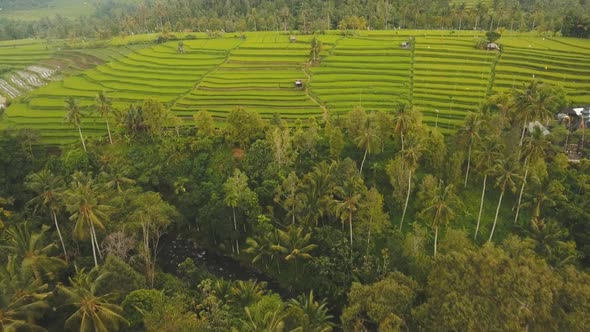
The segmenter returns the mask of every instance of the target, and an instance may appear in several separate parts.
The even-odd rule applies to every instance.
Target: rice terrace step
[[[155,44],[133,44],[134,39],[149,40],[144,34],[115,40],[105,48],[59,51],[47,49],[43,41],[16,42],[13,47],[0,48],[0,63],[15,68],[0,78],[0,94],[13,101],[1,126],[28,127],[42,116],[41,136],[43,141],[52,144],[77,140],[77,132],[64,124],[64,99],[69,96],[77,98],[83,107],[90,108],[98,91],[104,91],[113,101],[113,106],[120,109],[148,98],[157,99],[166,105],[188,125],[192,125],[192,114],[201,110],[209,111],[220,121],[232,110],[239,107],[260,113],[264,118],[271,118],[276,112],[286,119],[314,117],[319,118],[327,112],[336,116],[360,106],[369,111],[393,111],[399,102],[411,103],[423,112],[425,122],[434,125],[437,119],[444,119],[445,131],[451,133],[462,123],[465,115],[478,109],[492,93],[518,88],[536,78],[563,86],[573,104],[590,104],[590,82],[588,75],[590,41],[563,37],[546,38],[532,33],[507,32],[501,38],[502,51],[475,49],[475,41],[484,34],[478,31],[413,30],[362,31],[344,37],[338,30],[315,36],[322,42],[319,63],[309,64],[311,35],[297,35],[295,42],[283,32],[246,32],[241,39],[232,34],[212,39],[205,33],[192,33],[191,39],[184,39],[184,52],[177,52],[178,41]],[[93,119],[85,135],[105,135],[100,127],[102,119]],[[400,46],[411,37],[415,38],[413,50]],[[61,64],[72,68],[60,72]],[[301,81],[301,88],[294,87],[294,81]]]

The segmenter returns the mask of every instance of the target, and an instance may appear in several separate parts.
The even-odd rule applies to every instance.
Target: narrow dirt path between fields
[[[305,86],[305,92],[307,97],[315,103],[322,109],[323,115],[323,120],[327,120],[329,116],[329,111],[328,109],[315,94],[311,92],[309,86],[308,86],[312,79],[312,75],[310,71],[309,72],[309,67],[310,66],[306,65],[303,67],[303,71],[305,74],[307,79],[307,83]]]

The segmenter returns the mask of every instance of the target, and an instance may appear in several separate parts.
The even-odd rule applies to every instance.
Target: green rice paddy
[[[274,32],[246,33],[243,39],[231,34],[219,39],[209,39],[203,34],[197,34],[197,39],[184,41],[185,54],[177,53],[178,42],[132,47],[116,46],[144,36],[113,40],[109,48],[63,51],[47,50],[41,41],[19,41],[0,44],[0,65],[22,68],[39,63],[49,63],[57,57],[75,62],[85,59],[88,63],[69,74],[23,94],[8,108],[6,120],[0,125],[39,129],[45,143],[56,144],[75,140],[77,132],[62,121],[65,115],[64,99],[69,96],[77,97],[83,106],[91,106],[98,91],[105,91],[114,101],[114,107],[123,108],[148,98],[158,99],[190,125],[194,112],[207,110],[220,120],[237,107],[260,113],[266,119],[278,113],[285,119],[320,117],[326,114],[338,116],[360,105],[367,110],[393,111],[398,102],[410,102],[424,113],[424,121],[449,133],[461,125],[464,117],[468,112],[477,110],[491,92],[499,92],[521,87],[535,78],[563,86],[572,102],[577,105],[590,105],[590,41],[558,37],[545,38],[527,34],[508,34],[499,39],[504,52],[478,50],[473,47],[478,32],[420,31],[364,31],[357,35],[345,37],[335,32],[317,37],[323,42],[321,65],[309,66],[310,36],[297,36],[297,42],[290,42],[288,35]],[[103,135],[105,130],[101,120],[90,117],[82,121],[85,135]],[[415,49],[405,50],[399,46],[411,36],[415,37]],[[303,80],[304,89],[294,88],[294,80]]]

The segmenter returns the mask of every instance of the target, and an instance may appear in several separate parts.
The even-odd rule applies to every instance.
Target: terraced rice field
[[[185,54],[177,53],[177,42],[141,47],[114,47],[92,50],[78,50],[43,53],[39,45],[32,47],[23,42],[22,47],[31,47],[19,68],[33,73],[35,66],[50,68],[58,56],[75,64],[77,55],[87,62],[58,80],[42,87],[34,87],[39,83],[34,77],[18,74],[15,78],[31,86],[7,111],[9,125],[41,129],[45,143],[59,143],[76,140],[77,132],[63,123],[65,97],[72,96],[78,98],[83,106],[91,106],[98,91],[104,91],[114,100],[114,107],[121,108],[148,98],[159,99],[190,125],[193,114],[199,110],[207,110],[220,120],[237,107],[258,112],[267,119],[277,112],[285,119],[320,117],[326,113],[339,115],[359,105],[369,111],[376,110],[392,111],[398,102],[410,102],[424,113],[424,121],[450,134],[460,125],[468,111],[476,111],[490,93],[505,91],[529,82],[533,77],[564,86],[570,99],[577,105],[590,105],[590,41],[564,38],[544,38],[527,35],[502,36],[503,52],[477,50],[473,47],[477,33],[472,31],[364,31],[358,35],[345,37],[336,32],[318,37],[323,43],[321,65],[309,66],[310,36],[297,36],[297,42],[291,43],[287,35],[272,32],[247,33],[245,40],[229,34],[223,39],[207,39],[201,33],[196,40],[185,40]],[[103,135],[105,130],[100,120],[84,120],[85,135]],[[401,42],[409,40],[409,36],[415,36],[414,50],[405,50],[400,47]],[[0,44],[0,63],[14,61],[10,56],[2,56],[3,44]],[[304,81],[304,88],[296,89],[293,82],[298,79]]]
[[[71,96],[79,100],[81,106],[86,107],[92,106],[98,91],[105,91],[114,101],[113,106],[121,109],[132,103],[140,102],[148,98],[153,98],[169,104],[178,97],[189,92],[195,84],[209,71],[225,61],[229,47],[238,42],[229,40],[202,40],[185,42],[185,54],[179,54],[176,49],[176,44],[170,43],[132,51],[125,54],[124,50],[113,51],[95,50],[86,50],[82,52],[104,60],[111,60],[106,63],[72,76],[67,76],[62,80],[47,85],[32,92],[25,98],[11,106],[8,111],[9,121],[12,125],[30,127],[41,130],[46,143],[58,143],[73,140],[76,134],[64,121],[65,110],[64,103],[65,98]],[[104,128],[103,121],[93,118],[84,121],[85,135],[103,135]]]
[[[590,105],[590,41],[567,38],[503,38],[502,41],[508,51],[504,53],[496,68],[494,91],[505,91],[515,87],[520,87],[535,78],[558,85],[562,85],[565,89],[569,98],[574,104],[585,105]]]
[[[411,51],[400,49],[400,43],[408,38],[398,37],[386,38],[384,35],[374,38],[351,38],[339,39],[327,53],[320,67],[313,67],[310,71],[314,75],[309,87],[326,106],[332,112],[347,112],[354,106],[361,106],[368,110],[383,109],[392,109],[397,102],[407,102],[409,98]]]
[[[460,37],[417,37],[414,58],[414,75],[412,97],[414,105],[422,109],[425,121],[433,126],[440,124],[441,129],[451,129],[461,124],[467,112],[476,110],[485,99],[492,68],[492,63],[499,57],[499,53],[494,51],[485,51],[474,49],[472,38]]]
[[[199,82],[191,92],[176,102],[172,109],[179,114],[189,116],[193,114],[195,110],[206,110],[219,118],[225,117],[227,113],[239,107],[259,112],[264,117],[268,118],[277,112],[287,118],[298,118],[316,115],[320,113],[320,105],[306,93],[306,89],[294,89],[294,82],[299,79],[305,82],[309,80],[304,70],[304,65],[309,59],[309,43],[291,43],[287,36],[275,34],[247,34],[245,40],[240,42],[232,51],[226,61],[210,72]]]

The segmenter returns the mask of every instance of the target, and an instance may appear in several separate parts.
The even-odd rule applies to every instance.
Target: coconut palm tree
[[[257,302],[265,293],[266,283],[248,280],[249,281],[239,280],[234,282],[232,286],[230,291],[231,295],[231,302],[237,304],[241,307],[245,307],[253,304]]]
[[[408,170],[408,189],[405,202],[401,220],[400,223],[400,230],[402,230],[405,217],[409,201],[411,190],[412,175],[413,171],[416,167],[421,156],[423,148],[421,139],[416,135],[412,135],[408,137],[406,149],[401,151],[401,155],[404,167]]]
[[[294,228],[292,225],[287,231],[277,230],[278,238],[279,242],[273,245],[271,248],[279,253],[285,261],[294,263],[295,267],[295,278],[298,279],[298,262],[301,260],[307,260],[312,258],[310,253],[317,248],[317,245],[310,243],[312,233],[304,233],[304,229],[301,227]]]
[[[104,118],[106,123],[110,144],[113,144],[109,121],[110,112],[112,111],[112,103],[111,99],[107,97],[103,91],[99,91],[97,95],[96,100],[96,110],[100,116]]]
[[[466,143],[468,147],[468,151],[467,166],[465,176],[464,186],[466,189],[470,170],[471,163],[472,149],[474,144],[479,138],[479,132],[481,128],[482,121],[481,118],[481,114],[469,113],[466,118],[464,127],[459,131],[459,138],[462,143]]]
[[[56,271],[63,267],[64,261],[52,255],[52,252],[58,247],[53,243],[47,244],[46,232],[50,229],[44,225],[40,232],[34,232],[29,229],[29,222],[24,222],[23,224],[11,226],[6,232],[6,236],[0,245],[0,249],[19,260],[22,265],[23,269],[28,270],[34,275],[36,279],[42,280],[46,277],[53,279]]]
[[[497,159],[501,157],[501,153],[500,152],[502,148],[496,137],[487,137],[479,143],[475,152],[475,159],[476,167],[480,173],[484,175],[482,193],[480,203],[480,207],[475,231],[474,240],[477,239],[482,214],[485,195],[487,180],[488,175],[492,172],[494,166]]]
[[[524,158],[524,175],[517,204],[514,222],[518,222],[519,213],[524,192],[528,177],[530,164],[541,158],[544,158],[546,152],[551,146],[550,142],[546,140],[541,130],[538,126],[535,126],[530,136],[526,137],[524,141],[524,144],[521,148],[521,158]]]
[[[575,250],[567,251],[568,244],[566,243],[569,236],[569,232],[556,222],[551,220],[547,222],[542,218],[532,217],[530,230],[525,231],[529,238],[535,243],[535,250],[540,256],[545,257],[548,262],[555,266],[562,266],[576,259]]]
[[[394,132],[400,137],[401,145],[401,150],[404,151],[405,144],[404,143],[404,138],[408,130],[416,125],[419,121],[419,117],[416,111],[412,110],[408,105],[404,104],[399,104],[394,116],[393,123]]]
[[[311,48],[310,53],[310,61],[313,65],[314,64],[318,63],[320,59],[320,54],[322,50],[323,46],[321,41],[314,36],[311,40],[310,43]]]
[[[85,141],[81,129],[81,123],[82,113],[78,101],[72,97],[68,97],[66,100],[66,109],[67,107],[66,121],[73,126],[78,129],[80,138],[83,146],[84,151],[87,152]]]
[[[537,177],[533,177],[533,193],[526,193],[524,201],[521,205],[521,207],[532,207],[532,219],[540,219],[542,207],[545,205],[551,207],[556,205],[558,201],[568,201],[568,197],[564,194],[565,188],[563,184],[557,180],[541,183]]]
[[[279,243],[278,233],[276,229],[271,229],[273,230],[269,230],[260,236],[256,238],[248,238],[246,241],[248,247],[246,250],[247,253],[254,256],[252,260],[252,264],[257,264],[255,263],[262,261],[266,269],[270,268],[268,264],[276,263],[277,273],[280,274],[280,258],[278,252],[272,249],[273,244]]]
[[[71,215],[69,219],[75,222],[74,233],[78,238],[83,239],[90,237],[95,266],[98,266],[97,254],[102,257],[98,243],[96,231],[96,228],[104,230],[104,222],[110,209],[108,205],[102,204],[100,195],[97,191],[92,179],[82,175],[79,172],[74,174],[74,181],[72,181],[71,187],[65,192],[64,199],[66,205],[66,209]]]
[[[357,143],[357,147],[364,150],[363,161],[362,159],[361,165],[359,170],[359,174],[362,174],[363,167],[367,157],[367,155],[372,153],[377,147],[378,142],[380,138],[376,135],[375,130],[369,121],[363,129],[359,136],[355,138],[355,142]]]
[[[27,270],[20,264],[15,256],[10,256],[5,264],[0,264],[0,331],[30,331],[43,330],[41,327],[35,324],[35,319],[40,318],[44,312],[49,306],[46,299],[52,293],[48,291],[48,285],[39,279],[35,278],[31,272]]]
[[[28,189],[35,193],[37,195],[27,203],[34,206],[33,214],[41,209],[45,209],[49,212],[54,223],[60,240],[66,261],[68,260],[68,256],[67,252],[57,218],[57,213],[62,209],[62,195],[65,188],[63,177],[54,175],[50,170],[46,169],[36,173],[34,173],[28,176],[25,183]]]
[[[364,188],[364,184],[360,176],[355,176],[346,179],[342,187],[338,189],[337,196],[341,196],[341,200],[338,200],[336,206],[336,211],[340,216],[342,223],[348,222],[349,227],[351,258],[352,261],[353,233],[353,214],[360,208],[361,202],[362,192]]]
[[[96,294],[97,285],[107,276],[107,273],[99,273],[96,269],[87,274],[84,269],[78,270],[77,268],[76,274],[73,278],[69,278],[70,286],[58,286],[59,291],[63,293],[67,299],[67,305],[73,306],[76,309],[65,322],[66,329],[70,329],[74,328],[83,331],[89,331],[104,332],[118,330],[120,323],[126,322],[122,315],[122,310],[120,306],[109,302],[109,298],[112,294],[100,295]]]
[[[106,172],[102,172],[100,175],[106,189],[111,190],[115,190],[119,193],[123,193],[123,187],[128,186],[135,185],[136,181],[126,176],[129,171],[128,169],[113,168],[109,167]]]
[[[515,118],[521,120],[523,124],[519,146],[522,146],[527,124],[530,122],[539,121],[543,123],[551,119],[555,110],[558,106],[559,102],[555,93],[549,86],[539,80],[532,80],[530,84],[522,90],[515,90],[512,92],[513,98],[512,108],[515,113]]]
[[[335,187],[333,178],[337,164],[334,162],[330,163],[322,162],[313,167],[313,171],[305,175],[302,181],[302,187],[299,193],[296,197],[296,201],[297,212],[307,229],[317,227],[320,219],[330,211],[334,202],[333,197]]]
[[[256,315],[251,312],[249,307],[244,308],[246,314],[247,320],[241,320],[242,324],[243,324],[242,329],[247,332],[253,332],[268,331],[279,332],[284,330],[285,326],[284,319],[286,316],[281,305],[279,305],[276,309],[263,312],[263,314]]]
[[[435,232],[434,241],[434,252],[433,254],[436,258],[439,228],[447,224],[456,217],[455,209],[461,204],[454,192],[454,188],[452,184],[445,186],[441,180],[438,185],[433,192],[432,198],[429,203],[421,212],[421,216],[429,220]]]
[[[513,156],[508,157],[499,159],[496,164],[493,171],[497,177],[496,181],[496,185],[500,190],[501,193],[499,198],[494,220],[493,224],[488,242],[492,240],[497,223],[498,216],[502,200],[505,193],[506,189],[510,189],[513,193],[515,191],[516,187],[515,181],[522,177],[519,174],[519,165]]]
[[[299,311],[305,319],[298,322],[302,326],[294,331],[320,332],[329,332],[333,330],[334,325],[330,320],[334,317],[328,313],[327,303],[326,300],[316,301],[312,290],[309,294],[300,294],[297,298],[289,300],[287,304],[290,309]]]

